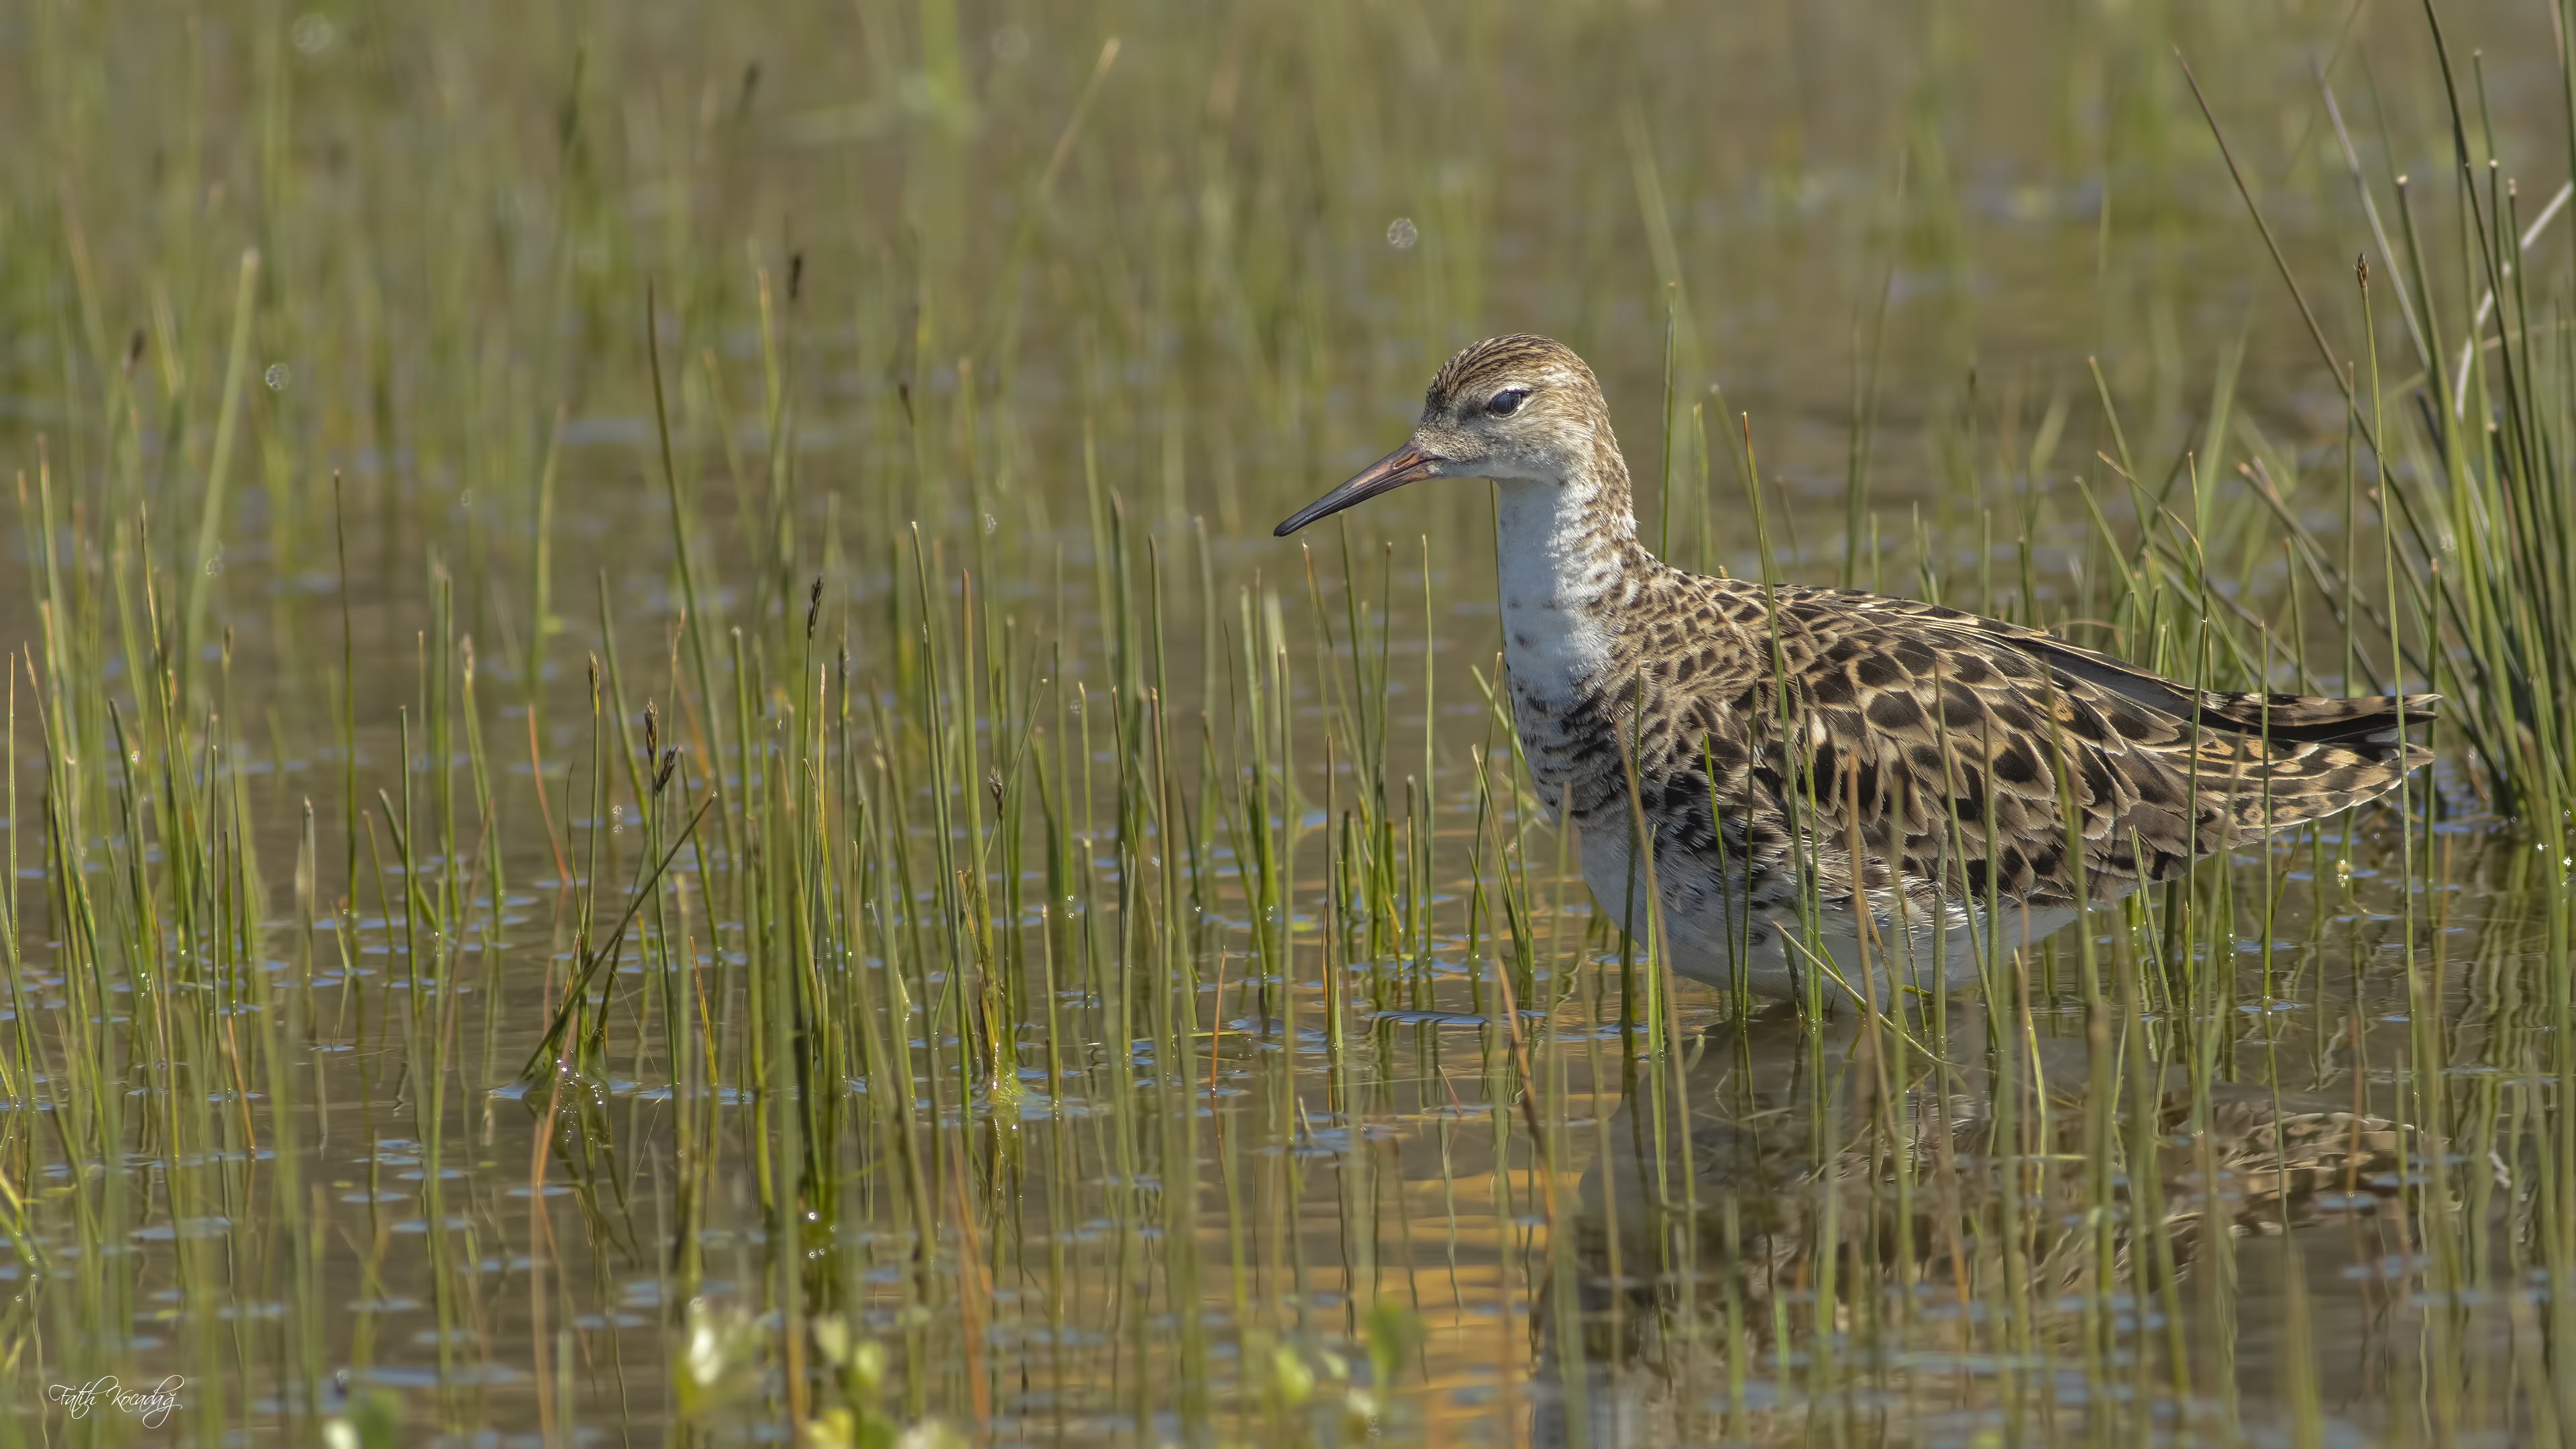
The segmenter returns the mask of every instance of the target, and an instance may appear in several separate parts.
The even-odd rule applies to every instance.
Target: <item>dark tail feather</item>
[[[2387,697],[2329,698],[2280,694],[2232,694],[2204,693],[2200,716],[2204,725],[2283,742],[2395,747],[2403,741],[2404,731],[2436,719],[2443,701],[2440,695],[2420,694]]]
[[[2432,694],[2346,698],[2191,690],[2103,655],[2048,637],[2015,633],[2003,641],[2058,669],[2177,719],[2198,718],[2204,728],[2264,737],[2274,741],[2394,747],[2401,742],[2404,730],[2435,718],[2443,698]]]

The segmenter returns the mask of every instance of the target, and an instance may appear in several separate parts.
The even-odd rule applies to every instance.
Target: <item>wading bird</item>
[[[1652,925],[1676,971],[1764,998],[1859,998],[1890,1007],[1901,989],[1947,990],[1979,978],[1979,966],[2069,924],[2084,905],[2183,874],[2196,859],[2380,796],[2432,756],[2403,732],[2433,715],[2438,695],[2343,699],[2196,690],[2027,628],[1897,597],[1699,576],[1664,564],[1637,541],[1630,481],[1596,377],[1573,351],[1547,338],[1517,334],[1472,344],[1440,368],[1410,441],[1279,524],[1278,536],[1410,482],[1480,476],[1499,485],[1498,580],[1513,712],[1539,797],[1578,830],[1584,876],[1602,907],[1641,938]]]

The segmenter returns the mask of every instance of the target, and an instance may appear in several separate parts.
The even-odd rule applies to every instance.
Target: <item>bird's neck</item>
[[[1563,476],[1551,479],[1514,479],[1499,481],[1498,576],[1507,657],[1516,680],[1543,700],[1568,701],[1599,680],[1610,664],[1617,628],[1616,614],[1662,567],[1637,541],[1628,474],[1614,441],[1604,437]]]
[[[1614,596],[1630,575],[1656,563],[1637,541],[1628,472],[1614,440],[1602,436],[1559,477],[1499,481],[1498,549],[1504,608],[1567,608],[1592,605]]]

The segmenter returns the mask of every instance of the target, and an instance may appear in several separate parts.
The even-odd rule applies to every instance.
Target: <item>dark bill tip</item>
[[[1435,475],[1439,462],[1409,443],[1392,452],[1290,516],[1276,527],[1273,536],[1284,537],[1315,521],[1402,486]]]

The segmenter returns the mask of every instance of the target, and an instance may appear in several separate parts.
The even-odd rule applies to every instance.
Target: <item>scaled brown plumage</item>
[[[1619,626],[1613,666],[1592,680],[1581,712],[1604,728],[1630,728],[1645,811],[1657,820],[1658,849],[1707,850],[1712,800],[1737,859],[1784,870],[1793,805],[1830,904],[1850,900],[1849,827],[1857,823],[1868,889],[1884,889],[1891,864],[1906,881],[2003,895],[2040,906],[2110,899],[2134,884],[2173,878],[2193,859],[2377,796],[2432,756],[2399,729],[2432,718],[2438,696],[2354,700],[2192,691],[2040,632],[1947,608],[1857,593],[1706,578],[1660,568]],[[1625,790],[1614,739],[1585,740],[1597,769],[1566,768],[1578,816],[1600,809]],[[2065,852],[2079,839],[2081,879]]]

